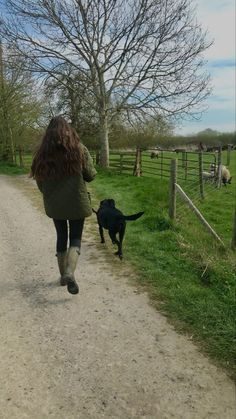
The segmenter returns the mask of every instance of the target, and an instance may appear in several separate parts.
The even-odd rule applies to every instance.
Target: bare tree
[[[94,149],[99,150],[99,144],[98,139],[99,135],[98,118],[98,114],[96,111],[96,105],[93,94],[91,94],[91,90],[87,84],[87,79],[80,73],[73,68],[72,68],[70,64],[65,64],[63,67],[63,74],[56,80],[50,77],[46,80],[45,87],[45,96],[50,105],[52,115],[62,114],[67,117],[80,136],[84,144]]]
[[[28,144],[39,127],[38,123],[43,117],[42,103],[35,87],[35,83],[30,72],[28,73],[24,70],[24,66],[21,58],[13,50],[3,50],[0,41],[0,146],[4,159],[12,162],[16,162],[16,146]],[[12,57],[13,53],[14,59]]]
[[[45,92],[47,97],[52,99],[54,103],[53,108],[56,113],[60,112],[67,116],[76,130],[79,130],[82,120],[81,118],[84,118],[86,123],[89,121],[94,123],[97,122],[97,113],[95,112],[96,104],[94,101],[94,95],[92,94],[87,82],[87,77],[76,70],[69,64],[64,64],[61,69],[61,75],[58,75],[57,79],[50,77],[45,81]]]
[[[88,87],[91,91],[99,118],[101,154],[101,164],[106,167],[109,163],[109,145],[108,138],[110,121],[118,113],[126,113],[130,119],[143,114],[182,117],[195,114],[202,110],[202,102],[209,93],[209,77],[204,68],[203,52],[211,45],[206,39],[206,34],[197,23],[191,0],[117,0],[0,0],[4,13],[1,18],[0,33],[5,42],[11,42],[30,62],[30,67],[32,71],[59,79],[62,64],[68,63],[86,78]]]

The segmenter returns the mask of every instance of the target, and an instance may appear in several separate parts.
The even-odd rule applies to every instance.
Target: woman
[[[95,177],[96,171],[93,165],[92,159],[86,147],[82,145],[76,132],[66,121],[63,117],[58,116],[51,119],[41,143],[33,159],[30,176],[36,180],[38,187],[43,195],[45,211],[48,217],[52,218],[56,229],[57,237],[56,249],[58,265],[61,276],[60,281],[60,285],[67,285],[68,292],[72,294],[76,294],[80,291],[74,275],[80,251],[84,219],[92,214],[91,206],[85,182],[91,182]],[[68,233],[68,225],[69,227],[69,247],[67,251]]]

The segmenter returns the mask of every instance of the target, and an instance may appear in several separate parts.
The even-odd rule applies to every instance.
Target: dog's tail
[[[93,208],[92,209],[92,213],[93,211],[96,215],[97,213],[97,211]]]
[[[132,221],[137,219],[141,217],[144,213],[145,212],[140,212],[135,214],[127,216],[124,215],[123,218],[125,221]]]

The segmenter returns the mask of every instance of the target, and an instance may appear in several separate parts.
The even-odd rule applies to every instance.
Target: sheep
[[[214,180],[214,173],[212,172],[203,171],[202,173],[203,175],[203,180],[206,181],[210,181]]]
[[[225,165],[221,165],[221,177],[222,183],[226,186],[227,182],[229,184],[231,184],[232,177],[229,170]],[[218,165],[215,165],[213,162],[210,166],[210,170],[213,176],[218,177]]]
[[[206,149],[207,152],[218,152],[219,150],[219,146],[208,146]]]
[[[159,151],[155,150],[156,151],[152,151],[150,155],[151,160],[152,159],[160,157],[159,156]]]
[[[222,181],[225,186],[226,186],[227,182],[229,184],[231,184],[232,176],[231,177],[229,169],[226,168],[226,166],[222,165],[221,172]]]
[[[186,152],[187,152],[187,149],[185,148],[177,148],[172,151],[174,151],[178,154],[179,152],[183,152],[181,153]]]

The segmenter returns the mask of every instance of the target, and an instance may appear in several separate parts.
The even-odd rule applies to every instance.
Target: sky
[[[235,109],[235,92],[236,88],[235,83],[236,78],[235,69],[235,0],[192,0],[196,5],[196,12],[198,21],[204,29],[208,30],[209,38],[214,40],[214,44],[204,53],[207,60],[207,68],[211,76],[213,89],[211,96],[207,100],[208,110],[203,115],[199,121],[183,122],[182,126],[176,127],[175,133],[184,135],[193,134],[208,128],[222,132],[231,132],[236,130]]]
[[[201,24],[202,28],[208,31],[208,38],[214,41],[213,45],[204,54],[207,61],[206,68],[210,74],[213,90],[211,95],[206,102],[208,109],[202,116],[200,120],[187,121],[183,121],[181,125],[176,126],[175,130],[175,134],[188,135],[195,134],[208,128],[221,132],[231,132],[236,130],[235,105],[236,76],[235,69],[235,40],[236,36],[235,29],[235,0],[192,0],[192,4],[196,6],[197,21]]]

